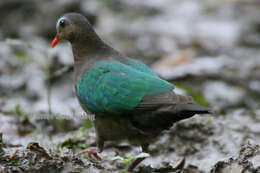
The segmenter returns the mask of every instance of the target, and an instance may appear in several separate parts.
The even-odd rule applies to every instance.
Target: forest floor
[[[73,11],[82,13],[87,16],[101,37],[116,49],[130,57],[140,59],[146,63],[159,75],[175,84],[176,92],[190,95],[200,104],[211,107],[214,113],[209,115],[197,115],[189,119],[177,123],[168,131],[163,132],[159,139],[149,147],[150,155],[134,171],[140,173],[160,172],[207,173],[240,173],[245,172],[260,173],[260,40],[260,3],[256,0],[241,1],[187,0],[183,1],[173,0],[149,0],[145,1],[133,0],[118,0],[111,2],[107,0],[90,1],[74,1],[48,0],[37,3],[32,0],[25,1],[14,0],[0,2],[0,15],[4,16],[0,22],[0,90],[0,172],[46,172],[50,173],[63,172],[88,172],[92,173],[107,172],[125,172],[131,160],[139,156],[142,149],[125,143],[115,144],[107,143],[104,153],[100,154],[103,160],[99,162],[91,160],[86,156],[76,157],[75,153],[90,146],[95,145],[95,132],[91,120],[94,116],[85,114],[78,103],[73,90],[72,80],[73,76],[73,60],[70,45],[65,42],[54,49],[50,48],[51,40],[55,35],[55,27],[57,18],[64,13]]]

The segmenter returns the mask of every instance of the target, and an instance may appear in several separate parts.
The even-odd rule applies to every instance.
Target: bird
[[[161,78],[142,62],[138,60],[127,57],[104,42],[97,34],[86,17],[79,13],[66,13],[57,20],[56,27],[57,32],[55,37],[52,42],[51,47],[53,48],[58,44],[60,40],[65,40],[70,41],[74,60],[75,79],[74,77],[75,92],[81,106],[86,113],[90,113],[95,115],[94,125],[96,133],[96,147],[90,147],[76,154],[78,155],[87,154],[91,158],[102,159],[99,155],[104,149],[104,145],[106,141],[112,141],[119,142],[124,140],[128,141],[131,145],[141,146],[143,152],[149,152],[149,144],[157,139],[160,135],[162,131],[167,130],[176,122],[189,118],[197,114],[208,114],[211,112],[209,108],[195,103],[191,96],[180,95],[174,92],[175,85]],[[129,172],[133,171],[136,166],[146,158],[144,157],[132,161],[128,168]]]

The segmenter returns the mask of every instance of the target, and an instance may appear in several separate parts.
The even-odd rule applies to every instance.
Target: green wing
[[[134,59],[130,59],[129,57],[128,61],[129,65],[130,66],[136,69],[137,70],[153,76],[156,77],[158,77],[157,74],[156,74],[146,65],[140,61]]]
[[[125,111],[129,111],[134,110],[136,106],[140,103],[145,95],[167,92],[173,89],[173,85],[164,80],[160,79],[158,76],[143,72],[136,69],[130,66],[114,61],[99,61],[97,64],[84,74],[82,76],[78,82],[76,87],[79,98],[82,104],[88,108],[92,112],[99,115],[106,114],[119,114]]]

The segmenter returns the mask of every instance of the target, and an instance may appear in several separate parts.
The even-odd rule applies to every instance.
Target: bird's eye
[[[64,19],[62,19],[61,21],[60,19],[59,26],[63,28],[64,26],[65,28],[66,23]]]

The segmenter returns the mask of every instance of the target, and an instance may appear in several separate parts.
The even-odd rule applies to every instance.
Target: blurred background
[[[85,172],[119,172],[125,169],[130,160],[136,156],[141,150],[137,147],[130,146],[124,143],[116,147],[109,147],[102,155],[104,161],[95,164],[84,158],[78,159],[71,153],[78,151],[94,144],[95,134],[90,116],[85,114],[80,107],[75,96],[72,83],[73,69],[73,58],[69,42],[64,42],[51,50],[50,45],[56,33],[56,20],[66,12],[78,12],[86,16],[93,25],[98,34],[110,45],[129,57],[140,59],[150,66],[157,74],[175,84],[177,92],[190,95],[199,103],[211,107],[216,114],[205,116],[196,116],[191,119],[183,121],[175,125],[168,133],[164,133],[157,142],[150,147],[152,157],[147,158],[137,172],[166,171],[171,172],[182,158],[186,157],[186,163],[178,165],[180,170],[188,172],[220,172],[229,166],[237,172],[245,170],[250,171],[260,170],[260,155],[255,161],[253,156],[259,154],[259,148],[255,144],[260,144],[260,1],[256,0],[148,0],[144,1],[136,0],[37,0],[0,0],[0,9],[0,131],[3,135],[0,147],[0,171],[23,170],[30,172],[48,168],[50,172],[68,172],[72,171]],[[31,146],[44,149],[36,152],[37,158],[46,158],[41,163],[26,156],[31,152],[35,153]],[[250,168],[244,164],[240,163],[239,159],[245,159],[252,164]],[[251,147],[251,153],[250,159],[243,151]],[[41,154],[44,150],[48,151],[48,157]],[[5,162],[3,158],[15,160]],[[232,156],[235,161],[228,161]],[[54,154],[57,160],[53,159]],[[238,165],[232,167],[234,163]]]

